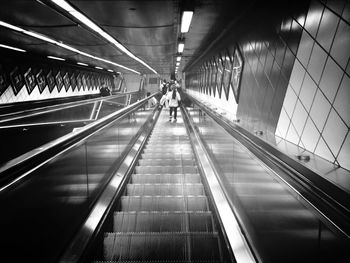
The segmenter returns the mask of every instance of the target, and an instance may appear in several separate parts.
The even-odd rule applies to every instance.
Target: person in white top
[[[177,120],[177,107],[178,107],[181,100],[181,98],[179,93],[177,90],[175,85],[172,85],[169,92],[168,92],[167,96],[169,101],[170,113],[170,117],[169,121],[172,121],[172,114],[174,111],[174,122],[178,121]]]

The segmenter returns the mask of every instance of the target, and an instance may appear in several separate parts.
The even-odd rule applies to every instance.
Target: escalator
[[[27,178],[0,192],[0,202],[4,216],[0,218],[1,233],[0,244],[3,250],[0,256],[0,261],[9,262],[15,254],[19,261],[54,262],[208,262],[332,262],[334,255],[344,256],[349,246],[349,238],[340,236],[337,230],[307,200],[277,173],[268,167],[215,121],[201,112],[199,108],[189,108],[181,110],[176,123],[168,122],[168,111],[151,108],[144,109],[146,98],[79,131],[56,145],[41,153],[48,161],[41,165],[41,160],[32,159],[40,164],[39,168],[29,166],[32,161],[23,160],[26,169],[36,169]],[[248,258],[238,254],[244,250],[248,251]],[[240,237],[244,242],[237,242]]]
[[[203,186],[189,139],[180,113],[176,124],[168,121],[168,111],[163,110],[156,124],[127,186],[124,195],[120,198],[119,203],[113,217],[113,229],[104,234],[103,258],[98,259],[108,261],[142,262],[227,262],[228,251],[219,234],[210,205]]]

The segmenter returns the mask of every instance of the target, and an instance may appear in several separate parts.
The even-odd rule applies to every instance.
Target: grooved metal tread
[[[208,233],[212,232],[216,232],[213,219],[212,213],[205,211],[196,211],[192,212],[186,211],[179,212],[177,211],[171,212],[167,211],[161,212],[156,211],[140,212],[132,211],[134,212],[114,212],[114,226],[113,231],[116,232],[204,232]]]
[[[176,260],[216,260],[220,261],[221,258],[219,240],[217,233],[190,233],[185,233],[105,233],[104,244],[104,258],[108,260],[167,260],[170,258]]]

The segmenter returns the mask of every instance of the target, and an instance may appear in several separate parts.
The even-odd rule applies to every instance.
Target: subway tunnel
[[[350,2],[346,0],[274,1],[178,0],[131,1],[125,0],[3,0],[0,4],[0,262],[184,262],[188,263],[255,262],[347,262],[350,243],[350,13]],[[176,107],[163,103],[163,96],[170,102],[177,93],[181,98]]]

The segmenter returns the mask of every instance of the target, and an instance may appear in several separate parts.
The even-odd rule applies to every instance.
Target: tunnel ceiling
[[[169,75],[174,69],[176,58],[178,37],[180,37],[180,12],[184,2],[180,1],[116,1],[96,0],[82,1],[71,0],[70,3],[121,43],[130,51],[145,62],[160,74]],[[153,72],[139,62],[129,57],[104,39],[86,27],[46,0],[39,1],[17,0],[1,0],[0,5],[0,20],[31,31],[37,32],[92,55],[103,58],[133,69],[143,74],[152,74]],[[190,31],[182,36],[185,38],[185,48],[180,66],[180,71],[189,63],[193,62],[208,46],[234,17],[230,15],[234,11],[235,15],[244,11],[242,4],[237,4],[233,1],[202,0],[193,2],[195,9]],[[80,55],[76,53],[9,29],[0,26],[0,43],[24,49],[36,55],[46,56],[50,55],[64,58],[69,62],[83,62],[93,66],[100,66],[107,69],[124,72],[128,71],[118,67]]]

